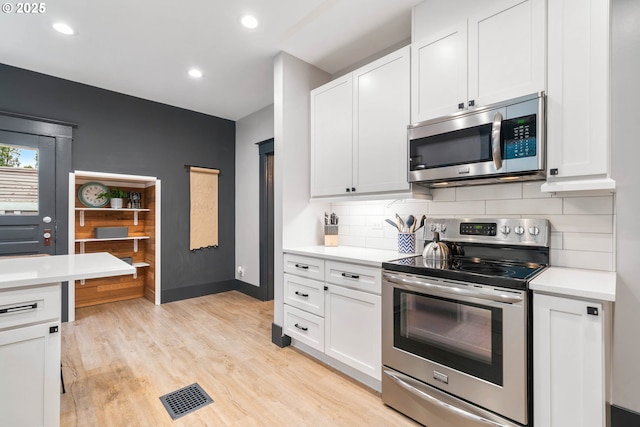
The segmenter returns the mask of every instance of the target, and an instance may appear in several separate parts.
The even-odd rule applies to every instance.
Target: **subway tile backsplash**
[[[347,246],[397,250],[397,231],[384,220],[395,219],[396,212],[405,218],[410,214],[419,217],[424,214],[430,217],[464,217],[547,218],[551,225],[551,236],[550,251],[551,265],[557,266],[614,271],[614,194],[596,194],[563,196],[540,192],[541,182],[529,182],[440,189],[434,189],[432,201],[409,200],[349,201],[332,203],[332,209],[340,218],[340,244]],[[416,239],[418,252],[423,248],[423,233],[419,231]]]

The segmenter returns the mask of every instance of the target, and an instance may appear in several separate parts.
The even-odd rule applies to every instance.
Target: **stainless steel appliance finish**
[[[544,179],[546,175],[545,164],[545,94],[541,92],[515,99],[411,125],[408,127],[409,161],[409,181],[429,186],[480,184],[490,182],[510,182],[518,180],[535,180]]]
[[[429,238],[436,232],[451,248],[452,258],[448,262],[435,265],[420,255],[383,263],[382,316],[383,370],[382,397],[384,402],[429,427],[492,426],[528,426],[531,414],[530,397],[531,390],[530,299],[527,283],[548,265],[549,226],[547,220],[527,219],[448,219],[428,220],[425,224],[425,237]]]

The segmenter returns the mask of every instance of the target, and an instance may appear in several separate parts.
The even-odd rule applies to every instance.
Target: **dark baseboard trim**
[[[213,294],[237,289],[236,279],[210,283],[166,290],[162,291],[161,298],[161,303],[165,303]]]
[[[235,280],[236,284],[236,290],[254,298],[258,299],[262,301],[265,301],[262,289],[259,287],[251,285],[245,282],[239,280]]]
[[[272,343],[282,348],[291,345],[291,338],[288,336],[283,334],[283,328],[279,325],[272,323]]]
[[[611,405],[611,427],[621,427],[640,426],[640,414],[621,407],[615,405]]]

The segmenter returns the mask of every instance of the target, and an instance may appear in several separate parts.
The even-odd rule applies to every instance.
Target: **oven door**
[[[437,279],[386,271],[383,276],[382,313],[383,365],[465,400],[523,424],[528,422],[527,295],[525,291]],[[385,393],[383,384],[383,401]]]

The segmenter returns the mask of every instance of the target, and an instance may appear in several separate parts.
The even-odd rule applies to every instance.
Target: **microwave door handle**
[[[500,112],[496,112],[494,116],[491,135],[492,151],[492,155],[494,164],[497,170],[502,169],[501,144],[501,128],[503,117]]]

